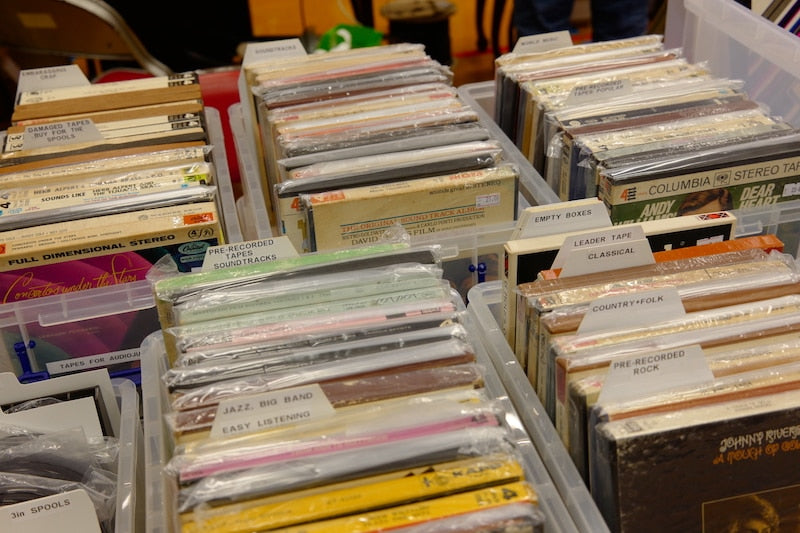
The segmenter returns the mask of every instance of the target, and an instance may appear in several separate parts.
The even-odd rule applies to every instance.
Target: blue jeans
[[[647,31],[649,20],[649,0],[591,0],[592,41],[604,41],[644,35]],[[514,6],[513,21],[519,37],[570,29],[570,18],[574,2],[567,0],[516,0]]]

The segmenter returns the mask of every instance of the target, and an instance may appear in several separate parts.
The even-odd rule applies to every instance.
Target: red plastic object
[[[236,150],[228,117],[228,110],[230,106],[239,102],[238,80],[240,72],[240,66],[235,66],[209,70],[198,71],[202,96],[205,106],[216,108],[220,112],[225,148],[231,181],[237,200],[241,193],[241,180]]]

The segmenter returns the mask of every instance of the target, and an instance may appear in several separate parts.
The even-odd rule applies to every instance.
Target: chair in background
[[[83,59],[99,62],[103,60],[133,62],[152,75],[158,76],[172,73],[168,67],[150,54],[125,21],[109,4],[100,0],[1,0],[0,5],[0,48],[6,48],[13,59],[15,52],[32,55],[39,55],[60,58],[63,62],[50,65],[69,63]]]

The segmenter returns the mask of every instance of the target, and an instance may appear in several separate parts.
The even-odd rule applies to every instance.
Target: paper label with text
[[[51,362],[46,363],[47,372],[52,376],[99,368],[126,363],[135,363],[139,361],[141,352],[139,348],[112,352],[83,357],[79,357]]]
[[[81,143],[90,143],[103,141],[104,137],[92,120],[88,118],[61,122],[26,126],[22,138],[22,145],[7,146],[7,151],[40,149],[52,146],[60,146]]]
[[[95,507],[84,489],[75,490],[35,499],[16,504],[0,507],[0,531],[19,533],[51,533],[59,530],[86,533],[100,533],[100,528]]]
[[[208,248],[205,257],[202,267],[202,271],[210,271],[228,268],[271,262],[280,259],[295,257],[299,255],[287,236],[280,236],[279,237],[269,238],[222,245]]]
[[[607,228],[612,226],[608,211],[604,204],[600,202],[595,205],[586,205],[576,206],[567,201],[556,204],[548,204],[546,209],[539,213],[533,212],[522,224],[514,238],[521,239],[555,234],[560,233],[581,231],[596,228]]]
[[[655,262],[650,244],[647,239],[637,239],[637,240],[612,243],[590,248],[579,248],[573,250],[567,255],[559,277],[567,277],[583,275],[651,264]]]
[[[679,387],[707,383],[714,379],[701,347],[696,344],[613,360],[611,364],[597,403],[622,402]]]
[[[642,227],[638,225],[627,225],[623,227],[612,227],[584,233],[567,237],[558,252],[553,262],[552,268],[563,268],[566,263],[566,259],[573,250],[581,248],[589,248],[644,239],[646,238]]]
[[[668,320],[679,318],[685,316],[685,308],[676,287],[663,288],[632,293],[603,296],[592,301],[578,328],[578,334],[590,334],[606,330],[618,328],[620,324],[630,327],[645,326]]]
[[[633,92],[631,81],[623,78],[618,80],[612,80],[591,84],[587,84],[575,86],[571,91],[566,100],[565,105],[568,106],[589,104],[595,102],[601,98],[606,99],[629,95]]]
[[[297,38],[277,40],[249,43],[246,48],[242,64],[244,66],[248,66],[253,63],[264,61],[269,59],[306,56],[307,53],[301,41]]]
[[[559,48],[569,47],[573,45],[572,39],[568,30],[547,33],[525,36],[518,39],[513,49],[513,53],[518,54],[540,53]]]
[[[226,437],[305,423],[334,415],[335,410],[325,395],[319,384],[312,384],[298,387],[226,400],[219,403],[211,431],[211,438]]]
[[[20,70],[17,88],[17,95],[26,92],[71,87],[89,86],[90,82],[78,65],[72,64],[41,68]]]

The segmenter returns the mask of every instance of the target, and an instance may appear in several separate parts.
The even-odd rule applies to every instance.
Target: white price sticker
[[[480,195],[476,197],[476,207],[482,208],[483,207],[488,207],[498,205],[500,204],[500,193],[494,193],[496,194]]]

